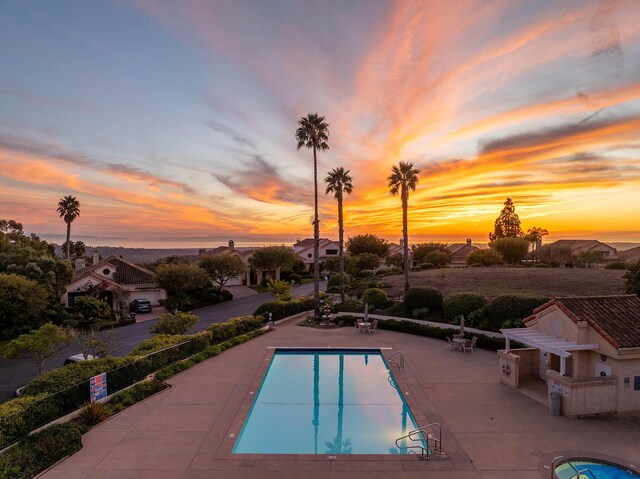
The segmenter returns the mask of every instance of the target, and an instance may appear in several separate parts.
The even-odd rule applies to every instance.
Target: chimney
[[[84,258],[80,258],[75,260],[75,270],[76,272],[81,270],[85,268],[85,260]]]
[[[229,249],[234,250],[234,242],[233,240],[229,240],[228,245]]]
[[[203,249],[199,249],[198,254],[198,255],[202,255],[206,254],[206,249],[202,248]]]
[[[402,237],[399,241],[399,244],[402,248],[404,245],[404,240]]]
[[[94,250],[93,253],[92,260],[92,264],[95,266],[100,260],[100,255],[98,251],[99,250]]]
[[[467,246],[471,246],[472,242],[472,239],[471,238],[467,238],[466,241]]]

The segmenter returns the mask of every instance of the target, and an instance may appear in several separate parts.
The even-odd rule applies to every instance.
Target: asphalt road
[[[197,332],[205,329],[212,324],[222,322],[234,317],[252,314],[258,306],[273,299],[271,293],[262,293],[191,311],[200,317],[200,321],[196,325],[191,332]],[[0,357],[0,403],[14,396],[15,390],[24,385],[37,376],[37,368],[33,362],[23,359],[8,360]],[[114,329],[113,331],[117,338],[117,346],[116,355],[127,355],[139,342],[152,336],[149,330],[156,321],[152,320]],[[49,370],[62,366],[64,361],[68,356],[81,353],[79,347],[72,343],[56,354],[58,355],[45,361],[44,369]],[[313,290],[313,283],[295,286],[292,290],[294,297],[311,294]],[[325,284],[321,282],[321,290],[325,290]]]

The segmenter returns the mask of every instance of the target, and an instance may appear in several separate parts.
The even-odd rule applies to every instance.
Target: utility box
[[[558,417],[561,413],[561,393],[557,391],[550,392],[549,402],[549,406],[550,414]]]

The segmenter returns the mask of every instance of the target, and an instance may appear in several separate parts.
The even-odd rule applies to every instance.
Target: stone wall
[[[547,385],[549,394],[553,391],[560,391],[562,398],[562,415],[570,417],[584,416],[616,412],[618,379],[616,376],[610,376],[581,379],[573,379],[569,377],[561,376],[558,372],[549,370],[547,374]]]

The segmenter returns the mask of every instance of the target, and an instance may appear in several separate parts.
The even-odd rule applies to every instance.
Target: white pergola
[[[574,341],[569,341],[565,339],[545,334],[534,328],[512,328],[510,329],[500,329],[501,333],[504,335],[506,344],[505,347],[506,352],[510,352],[510,341],[513,340],[548,353],[554,354],[560,357],[560,373],[563,377],[566,372],[566,358],[573,356],[571,351],[586,350],[598,350],[599,344],[578,344]]]

